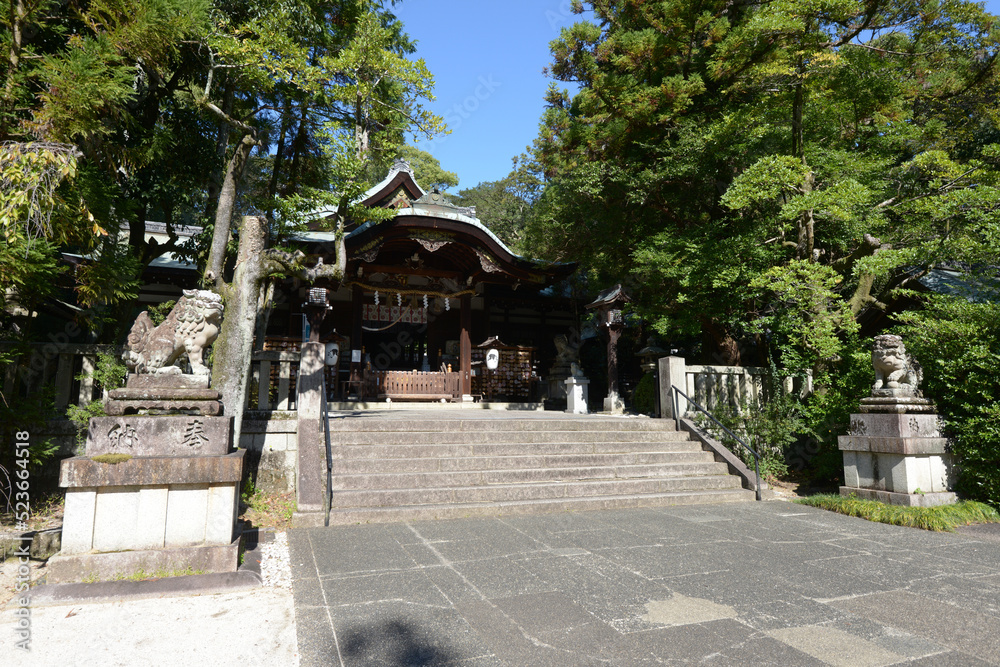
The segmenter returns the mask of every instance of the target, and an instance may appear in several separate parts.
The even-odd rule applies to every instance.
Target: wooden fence
[[[300,357],[300,353],[296,351],[256,351],[252,356],[250,382],[247,394],[247,409],[266,411],[287,411],[296,409],[296,394],[295,390]]]
[[[365,377],[365,395],[372,398],[400,400],[439,400],[456,401],[461,400],[462,390],[461,373],[457,372],[391,371],[368,371]]]
[[[93,345],[48,343],[21,346],[7,345],[0,346],[0,351],[16,354],[12,362],[0,367],[0,386],[5,397],[25,397],[40,394],[50,388],[54,389],[56,411],[62,414],[69,405],[85,406],[94,400],[106,397],[106,392],[95,385],[93,376],[99,354],[105,353],[119,355],[121,350],[111,345]]]

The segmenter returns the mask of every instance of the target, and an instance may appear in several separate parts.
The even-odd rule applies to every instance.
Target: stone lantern
[[[631,301],[620,283],[599,294],[595,301],[585,306],[589,310],[596,310],[600,327],[608,331],[608,347],[607,351],[608,365],[608,394],[604,402],[604,411],[614,413],[619,413],[623,411],[623,403],[619,395],[618,378],[617,346],[618,340],[624,327],[623,307]]]

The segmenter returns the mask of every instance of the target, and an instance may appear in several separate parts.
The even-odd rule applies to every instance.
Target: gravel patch
[[[261,545],[261,573],[263,586],[282,589],[291,590],[291,582],[290,561],[287,537],[287,533],[281,532],[275,535],[274,539]]]

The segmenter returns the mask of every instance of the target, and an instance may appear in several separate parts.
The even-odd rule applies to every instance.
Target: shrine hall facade
[[[384,180],[364,194],[364,205],[395,209],[395,215],[388,220],[348,226],[346,235],[347,267],[344,281],[329,294],[330,310],[321,327],[320,338],[337,358],[328,377],[328,393],[337,398],[355,397],[367,400],[412,399],[537,401],[547,397],[548,372],[556,358],[555,337],[572,335],[579,323],[577,305],[567,294],[566,282],[576,265],[539,262],[515,254],[476,217],[475,209],[454,206],[442,193],[423,191],[406,162],[398,161]],[[333,232],[312,231],[299,236],[307,253],[335,262],[335,240]],[[313,229],[329,229],[334,210],[317,210]],[[294,329],[297,318],[289,316],[287,327]],[[295,315],[294,303],[288,314]]]

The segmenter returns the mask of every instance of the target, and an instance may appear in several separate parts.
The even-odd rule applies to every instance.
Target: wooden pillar
[[[469,293],[461,297],[461,309],[460,362],[459,366],[462,374],[462,390],[463,396],[471,397],[472,390],[471,375],[471,353],[472,349],[471,342],[472,308],[472,297]]]
[[[362,346],[363,319],[362,308],[363,293],[361,286],[355,285],[352,291],[352,308],[353,316],[351,348],[360,350]]]
[[[618,378],[619,380],[617,351],[619,338],[621,334],[621,330],[615,326],[610,326],[608,330],[609,334],[609,338],[607,351],[608,363],[608,387],[609,393],[615,396],[619,395]]]

